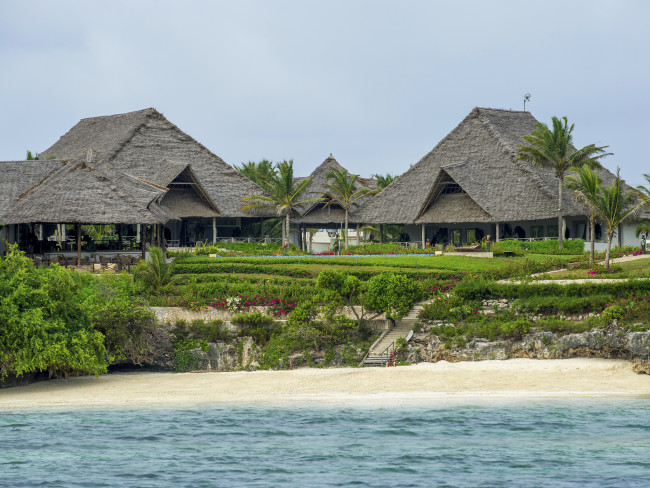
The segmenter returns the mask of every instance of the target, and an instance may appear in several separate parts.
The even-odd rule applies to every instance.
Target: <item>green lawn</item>
[[[595,279],[610,278],[614,279],[637,278],[650,278],[650,255],[647,258],[612,264],[612,269],[616,272],[609,274],[604,274],[588,275],[589,270],[585,268],[583,269],[570,269],[552,273],[547,273],[536,276],[536,279],[551,279],[555,280],[572,279]]]

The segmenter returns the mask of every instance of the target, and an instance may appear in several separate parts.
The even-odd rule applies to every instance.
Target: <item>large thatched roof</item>
[[[528,163],[516,160],[517,146],[524,143],[522,136],[531,134],[537,121],[529,112],[483,108],[475,108],[465,119],[418,162],[359,210],[354,219],[375,223],[432,223],[497,222],[551,218],[557,216],[558,180],[552,170],[536,167]],[[569,191],[564,191],[563,215],[585,215],[586,212]],[[605,170],[599,172],[604,182],[611,182],[613,175]]]
[[[66,164],[62,161],[36,161],[18,161],[0,162],[0,224],[6,224],[5,217],[8,209],[16,200],[19,196],[31,187],[39,183]]]
[[[342,209],[333,205],[331,207],[324,208],[326,202],[320,202],[316,201],[302,205],[297,211],[302,215],[295,221],[299,223],[318,224],[327,224],[344,222],[344,213]],[[326,185],[329,181],[326,175],[332,170],[344,170],[350,175],[349,171],[338,163],[331,153],[310,175],[311,182],[302,198],[304,200],[316,198],[323,198],[327,190]],[[376,189],[376,182],[374,179],[357,177],[355,184],[355,189],[366,188],[372,190]],[[356,222],[352,217],[354,210],[358,208],[359,204],[363,204],[364,200],[369,200],[371,197],[364,197],[353,204],[351,209],[350,218],[350,223]]]
[[[178,219],[169,210],[159,204],[168,190],[164,188],[118,172],[112,171],[108,174],[87,162],[68,162],[47,178],[32,186],[18,197],[7,209],[2,218],[6,224],[25,223],[68,223],[101,224],[123,223],[130,224],[159,224]]]
[[[41,154],[42,159],[51,156],[62,158],[83,159],[88,148],[92,148],[95,165],[107,172],[114,170],[141,178],[147,181],[163,186],[169,185],[180,172],[189,164],[209,197],[223,217],[251,216],[251,214],[240,210],[243,197],[262,193],[260,188],[221,159],[169,121],[154,108],[129,113],[83,119],[53,145]]]

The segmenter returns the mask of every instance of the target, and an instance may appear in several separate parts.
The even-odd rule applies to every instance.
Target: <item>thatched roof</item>
[[[553,171],[516,160],[518,145],[524,143],[522,136],[530,134],[535,128],[536,120],[529,112],[483,108],[475,108],[465,119],[416,164],[360,209],[355,218],[372,223],[423,223],[498,222],[550,218],[557,217],[558,181]],[[586,212],[569,191],[564,191],[563,215],[585,215]],[[605,183],[614,177],[605,170],[599,172]]]
[[[169,121],[155,109],[150,108],[130,113],[83,119],[53,145],[41,154],[42,159],[53,155],[59,158],[84,158],[87,148],[92,148],[95,166],[107,172],[113,170],[132,175],[162,186],[167,186],[189,164],[210,199],[223,217],[235,217],[257,215],[261,214],[241,211],[243,197],[263,193],[260,188],[221,159]]]
[[[108,174],[87,162],[69,162],[48,177],[21,194],[7,209],[2,219],[8,224],[21,223],[62,223],[107,224],[117,223],[136,224],[161,224],[178,218],[160,204],[167,189],[118,172],[112,171]]]
[[[55,160],[41,161],[36,161],[18,161],[0,162],[0,224],[5,224],[7,223],[3,217],[6,213],[8,209],[16,200],[19,196],[31,187],[39,183],[66,164],[62,161],[53,161]]]
[[[324,208],[326,202],[310,202],[297,209],[301,216],[295,220],[299,223],[323,224],[344,222],[344,214],[343,210],[335,206]],[[311,182],[301,200],[305,200],[315,198],[323,198],[327,190],[326,185],[329,181],[326,175],[332,170],[343,170],[352,175],[336,161],[331,153],[310,175]],[[355,189],[366,188],[373,190],[376,188],[376,180],[368,178],[361,178],[357,177],[355,184]],[[369,200],[371,197],[365,197],[353,204],[350,213],[350,224],[357,221],[352,219],[352,214],[364,200]]]

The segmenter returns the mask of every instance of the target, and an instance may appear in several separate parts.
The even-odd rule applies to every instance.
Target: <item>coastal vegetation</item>
[[[505,241],[497,243],[515,256],[484,259],[463,256],[355,255],[336,257],[255,257],[269,249],[269,245],[248,243],[239,246],[235,256],[218,258],[179,252],[171,265],[155,247],[148,262],[141,263],[132,273],[81,273],[54,265],[37,267],[14,248],[0,265],[0,376],[42,372],[50,376],[105,373],[112,364],[151,365],[161,356],[169,355],[173,370],[184,371],[197,368],[197,354],[208,353],[213,344],[222,344],[241,360],[231,367],[283,368],[304,365],[358,365],[378,335],[368,322],[383,314],[398,321],[420,300],[431,300],[421,313],[418,329],[438,337],[452,348],[477,338],[519,338],[533,330],[565,334],[611,327],[614,320],[621,333],[650,329],[650,279],[633,279],[612,283],[536,284],[529,275],[561,268],[571,269],[539,278],[558,276],[568,279],[594,277],[581,241],[568,241],[561,251],[557,244]],[[149,307],[178,307],[192,311],[222,311],[223,318],[159,323]],[[648,259],[619,264],[611,276],[619,278],[649,278]],[[613,256],[635,253],[632,249],[614,249]]]

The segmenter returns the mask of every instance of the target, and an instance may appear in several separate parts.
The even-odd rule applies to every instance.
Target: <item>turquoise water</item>
[[[387,408],[239,407],[102,411],[90,410],[0,413],[0,487],[308,487],[313,486],[352,487],[650,487],[650,400],[585,400],[576,401],[533,401],[504,404],[417,406],[396,406]]]

